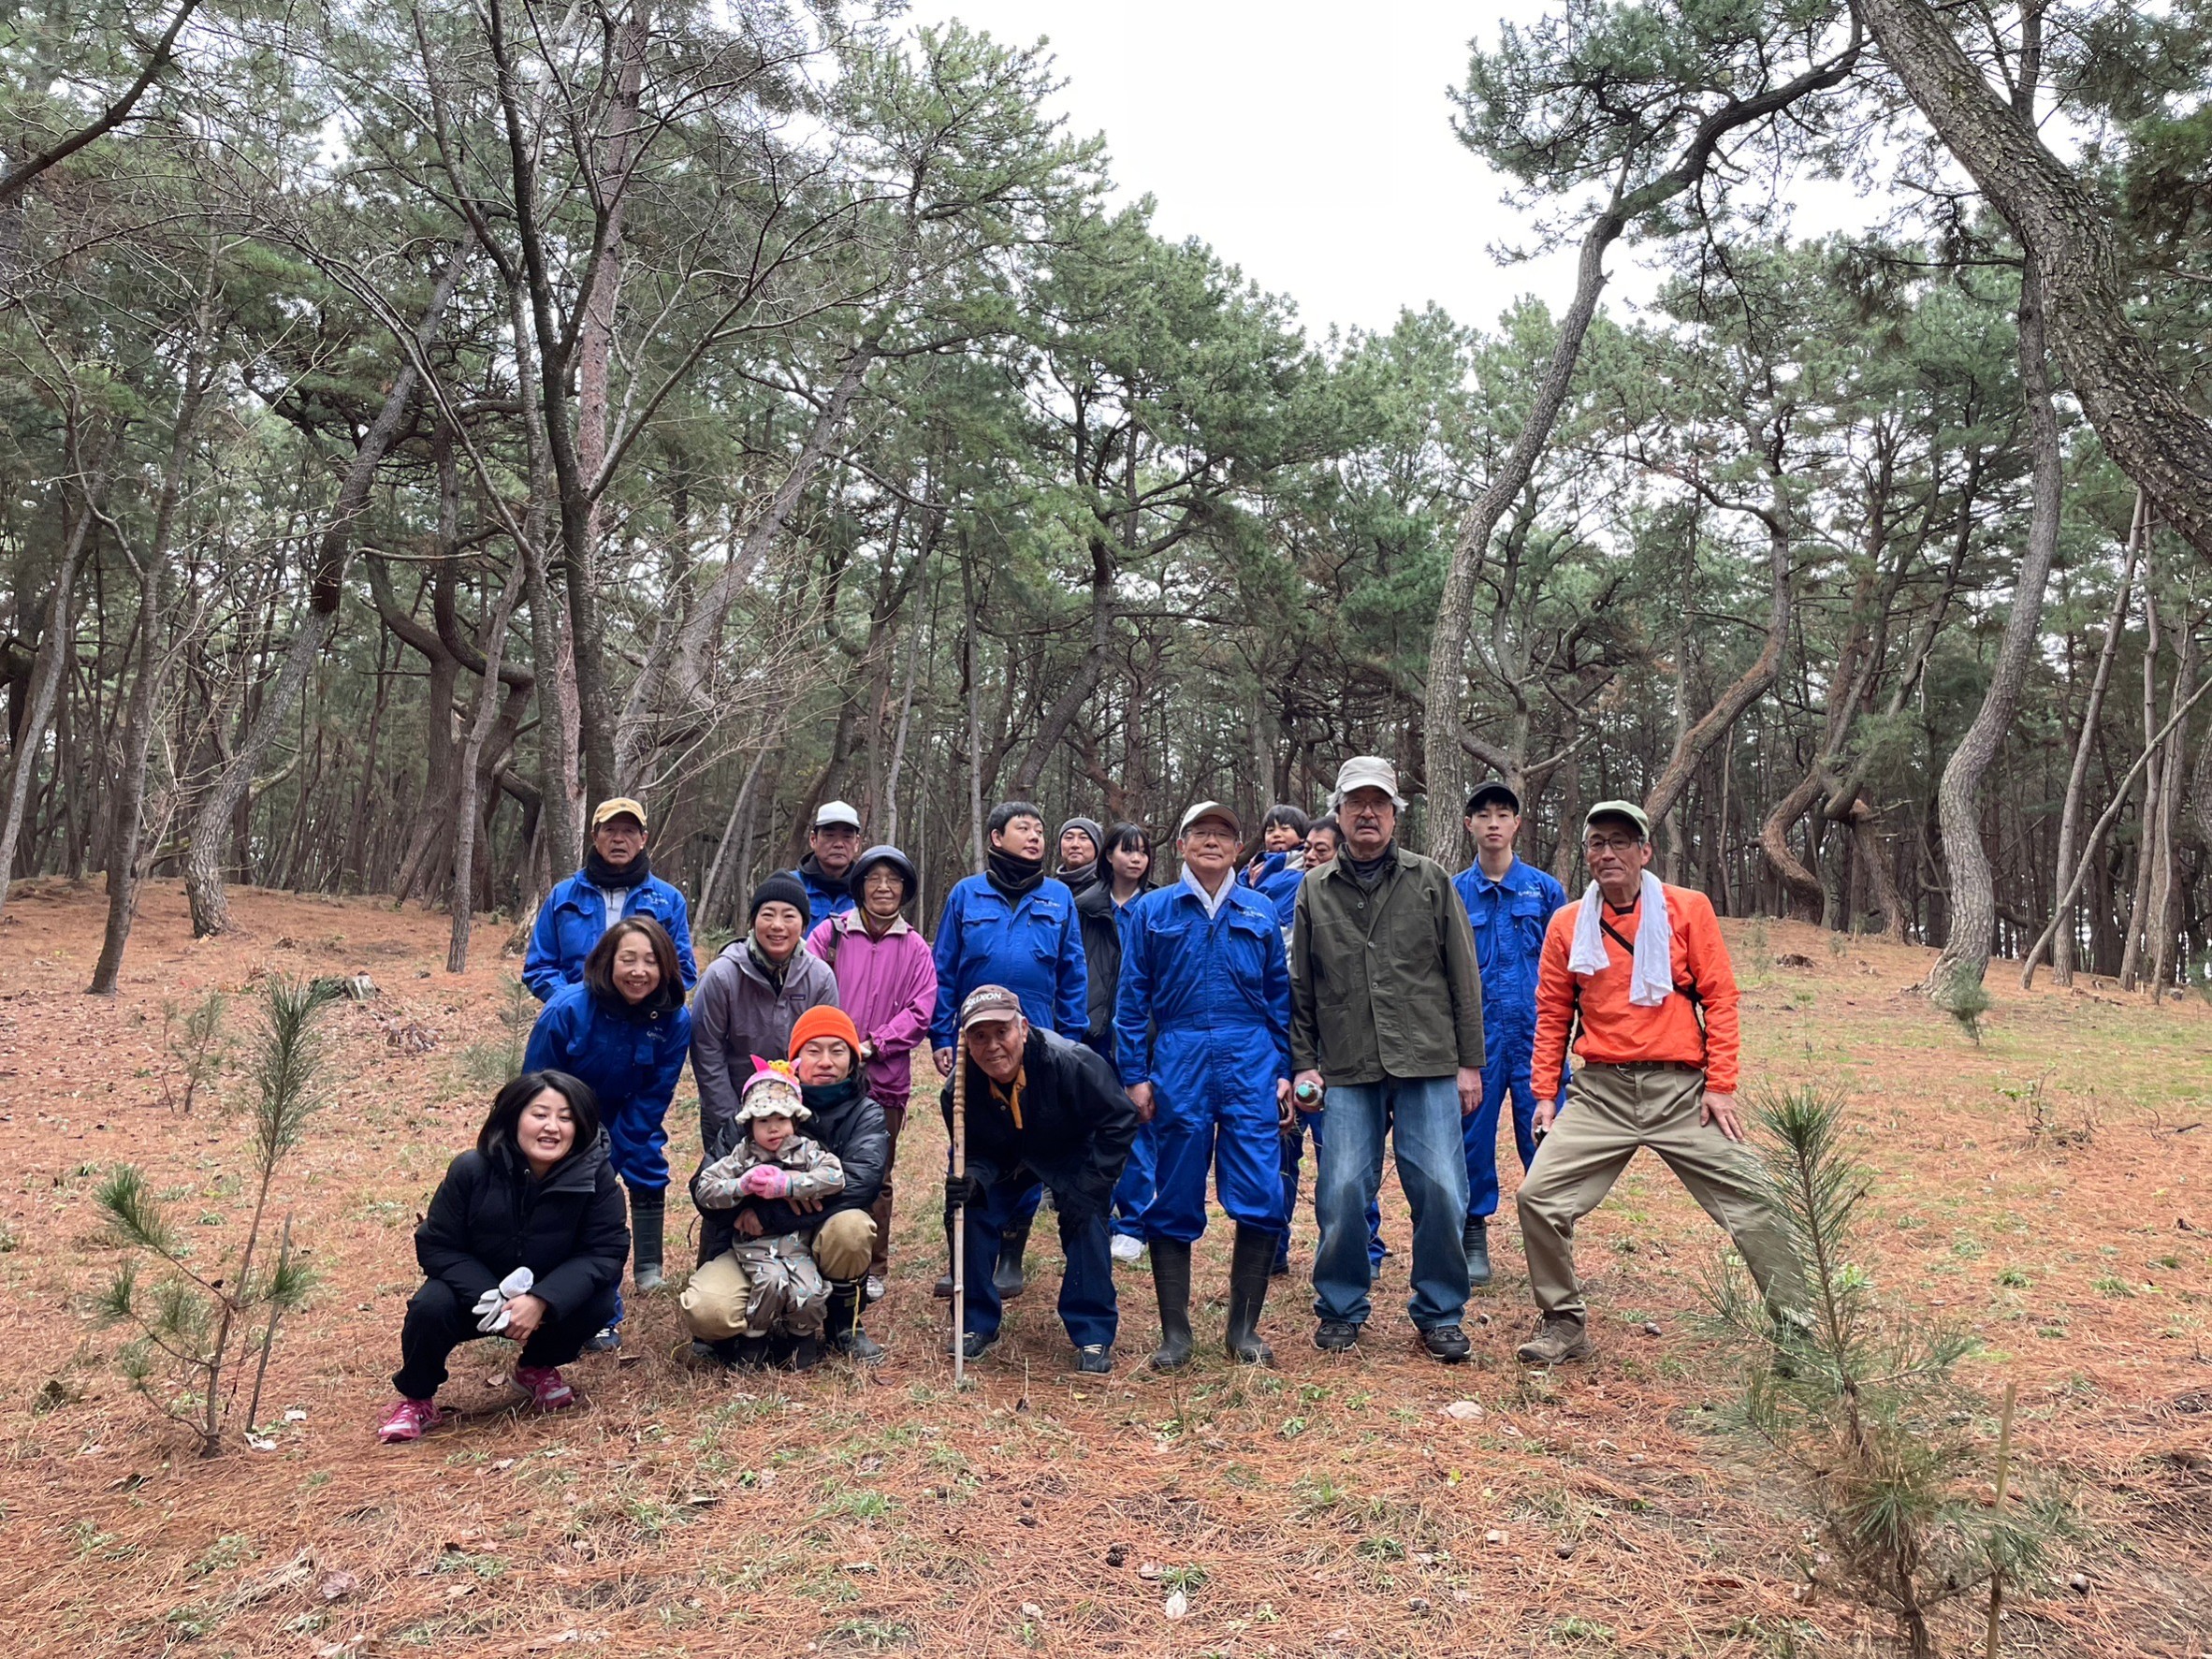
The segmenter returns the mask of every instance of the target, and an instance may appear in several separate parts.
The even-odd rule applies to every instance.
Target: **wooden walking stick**
[[[953,1208],[952,1221],[952,1336],[953,1381],[956,1389],[964,1385],[965,1237],[965,1201]],[[953,1073],[951,1128],[951,1174],[956,1179],[966,1177],[965,1089],[968,1040],[965,1028],[957,1033]]]

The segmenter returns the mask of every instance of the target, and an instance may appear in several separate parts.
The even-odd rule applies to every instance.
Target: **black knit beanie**
[[[749,924],[755,920],[764,905],[774,902],[788,904],[799,912],[804,924],[811,925],[810,903],[806,889],[798,879],[787,872],[778,872],[760,882],[751,894],[748,914]]]

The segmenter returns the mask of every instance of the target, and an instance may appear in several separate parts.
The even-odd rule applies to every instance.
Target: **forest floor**
[[[0,1622],[10,1653],[702,1653],[1738,1654],[1869,1651],[1870,1627],[1832,1599],[1797,1600],[1803,1517],[1750,1448],[1719,1429],[1736,1362],[1694,1323],[1717,1234],[1660,1165],[1641,1158],[1581,1234],[1600,1356],[1553,1375],[1522,1374],[1510,1358],[1529,1313],[1511,1223],[1496,1230],[1497,1283],[1469,1309],[1474,1362],[1447,1370],[1419,1355],[1404,1315],[1405,1206],[1386,1183],[1387,1263],[1369,1341],[1348,1357],[1309,1345],[1310,1208],[1265,1317],[1280,1368],[1240,1372],[1218,1357],[1226,1230],[1201,1245],[1205,1358],[1171,1380],[1142,1370],[1156,1330],[1144,1273],[1127,1269],[1116,1375],[1075,1377],[1052,1306],[1059,1263],[1048,1223],[1031,1248],[1032,1288],[967,1392],[951,1388],[932,1190],[942,1130],[921,1113],[905,1150],[891,1290],[869,1322],[891,1354],[872,1374],[833,1364],[807,1376],[700,1375],[684,1362],[672,1296],[633,1306],[625,1352],[575,1366],[583,1408],[547,1419],[509,1410],[503,1343],[463,1348],[447,1395],[472,1417],[409,1448],[375,1444],[403,1302],[417,1282],[409,1232],[451,1155],[473,1140],[494,1075],[518,1047],[504,926],[480,926],[467,976],[443,973],[446,920],[378,903],[239,892],[237,933],[196,944],[175,885],[150,888],[117,1000],[84,997],[105,907],[97,888],[20,883],[0,924]],[[1990,1393],[2019,1384],[2018,1461],[2072,1492],[2085,1531],[2006,1613],[2008,1652],[2212,1655],[2212,1008],[2195,999],[2155,1007],[2096,984],[2024,994],[2000,963],[1982,1046],[1910,992],[1929,953],[1756,922],[1726,924],[1743,982],[1749,1084],[1815,1082],[1847,1090],[1876,1183],[1862,1255],[1882,1292],[1967,1322],[1987,1344],[1967,1370]],[[112,1163],[132,1160],[211,1254],[240,1235],[246,1126],[205,1100],[187,1117],[175,1107],[163,1011],[269,974],[370,974],[379,994],[332,1009],[332,1099],[277,1183],[320,1285],[277,1342],[263,1411],[272,1447],[204,1461],[117,1377],[91,1301],[114,1269],[93,1194]],[[679,1171],[693,1158],[688,1084],[671,1118]],[[1971,1645],[1958,1614],[1941,1627],[1947,1650]],[[671,1264],[689,1251],[674,1207]]]

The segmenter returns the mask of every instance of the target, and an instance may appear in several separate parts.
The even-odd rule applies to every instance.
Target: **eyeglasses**
[[[1610,853],[1626,854],[1643,844],[1640,839],[1630,837],[1593,837],[1586,843],[1587,851],[1593,855]]]

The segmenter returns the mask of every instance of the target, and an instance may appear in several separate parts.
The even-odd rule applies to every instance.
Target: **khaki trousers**
[[[1708,1215],[1729,1234],[1771,1309],[1802,1309],[1804,1302],[1802,1273],[1786,1230],[1768,1205],[1760,1158],[1749,1145],[1732,1141],[1714,1124],[1699,1123],[1704,1073],[1680,1065],[1591,1065],[1576,1071],[1565,1104],[1540,1146],[1517,1196],[1519,1217],[1534,1297],[1541,1313],[1583,1317],[1586,1307],[1573,1260],[1575,1224],[1599,1205],[1637,1150],[1648,1147],[1664,1160]]]
[[[750,1281],[735,1251],[731,1249],[702,1264],[691,1273],[679,1299],[680,1309],[691,1333],[700,1341],[717,1341],[746,1333]],[[849,1210],[831,1215],[813,1235],[810,1252],[822,1278],[834,1286],[865,1277],[876,1240],[875,1221],[867,1211]]]

